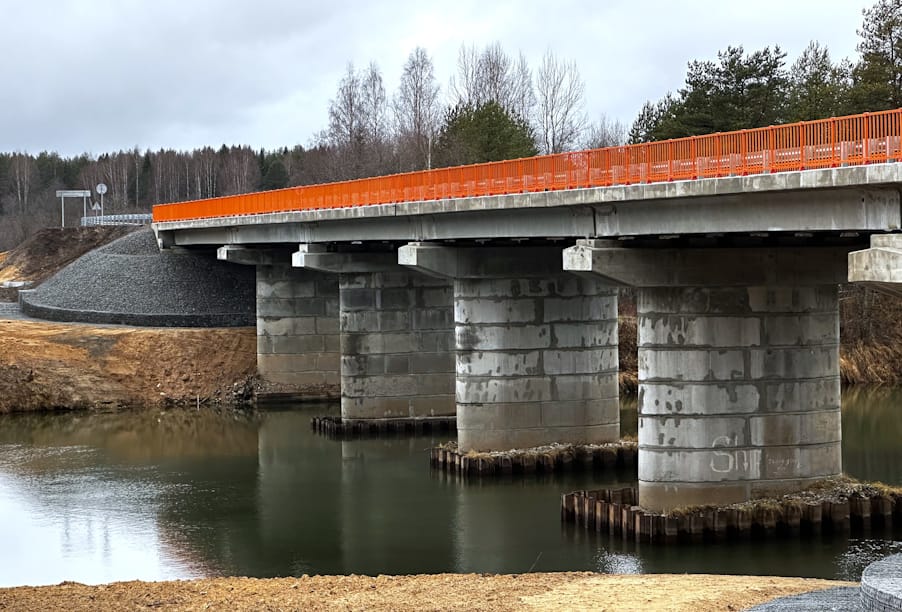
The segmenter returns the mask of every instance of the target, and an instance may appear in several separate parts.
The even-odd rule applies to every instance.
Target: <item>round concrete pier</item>
[[[504,277],[456,279],[454,283],[454,298],[457,360],[456,389],[458,440],[460,451],[526,448],[555,442],[594,443],[616,440],[619,436],[617,326],[617,292],[602,282],[567,274],[540,278]]]
[[[687,288],[642,288],[638,295],[639,332],[639,503],[647,510],[659,512],[682,506],[732,503],[798,489],[815,480],[841,472],[841,450],[838,306],[836,285],[809,287]]]
[[[393,272],[340,274],[341,375],[341,410],[343,420],[408,417],[447,416],[455,414],[452,297],[451,281],[432,278],[416,272],[401,269]]]

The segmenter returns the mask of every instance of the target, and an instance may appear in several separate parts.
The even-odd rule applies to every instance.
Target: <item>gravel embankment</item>
[[[113,323],[141,326],[199,327],[253,326],[255,313],[255,272],[253,266],[241,266],[219,261],[210,253],[201,255],[187,252],[159,252],[153,231],[148,229],[133,233],[86,254],[31,291],[20,291],[20,303],[24,312],[33,317],[57,321],[76,321],[94,323]]]

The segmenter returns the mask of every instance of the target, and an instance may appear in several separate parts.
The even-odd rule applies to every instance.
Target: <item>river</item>
[[[430,471],[427,450],[446,437],[425,437],[335,441],[312,433],[309,424],[311,416],[337,412],[333,405],[262,411],[253,415],[186,410],[0,416],[0,586],[52,584],[65,580],[93,583],[138,579],[157,580],[228,575],[267,577],[305,574],[382,574],[588,570],[605,572],[769,574],[858,580],[863,567],[876,558],[902,550],[902,542],[869,537],[840,537],[673,547],[631,544],[562,526],[559,519],[560,493],[580,488],[596,488],[617,483],[617,477],[576,474],[495,481],[465,481]],[[843,460],[847,474],[902,486],[902,392],[893,390],[854,390],[843,394]],[[625,431],[636,430],[636,410],[634,401],[621,411]]]

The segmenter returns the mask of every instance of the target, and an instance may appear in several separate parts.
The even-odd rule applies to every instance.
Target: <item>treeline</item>
[[[375,61],[360,70],[349,64],[329,104],[327,125],[305,146],[262,151],[240,146],[177,151],[121,151],[94,158],[85,155],[65,159],[53,152],[0,154],[0,251],[10,248],[38,229],[59,224],[58,189],[92,189],[97,183],[106,182],[105,213],[147,212],[153,204],[511,158],[741,129],[902,106],[902,0],[880,0],[864,13],[857,58],[833,61],[827,48],[814,40],[790,67],[780,47],[747,52],[740,45],[719,52],[716,61],[691,61],[682,89],[645,104],[629,129],[603,115],[590,120],[585,111],[585,84],[574,62],[564,60],[549,51],[534,70],[521,53],[512,56],[497,43],[481,48],[462,46],[453,76],[444,88],[438,83],[432,59],[424,48],[417,48],[407,57],[397,89],[388,91]]]
[[[791,66],[786,65],[786,54],[778,45],[747,53],[742,46],[728,48],[718,53],[718,61],[693,61],[689,63],[684,85],[677,93],[668,93],[658,101],[645,103],[629,132],[629,141],[633,143],[752,128],[902,107],[902,0],[880,0],[872,7],[864,11],[863,23],[857,32],[860,37],[857,60],[833,60],[827,47],[813,40]]]

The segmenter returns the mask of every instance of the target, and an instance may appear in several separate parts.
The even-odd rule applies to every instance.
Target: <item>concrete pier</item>
[[[683,288],[643,288],[638,291],[640,414],[639,504],[648,510],[663,511],[676,507],[706,504],[725,504],[797,490],[815,480],[841,472],[840,382],[838,371],[838,310],[836,285],[815,287]]]
[[[845,276],[845,249],[627,249],[599,241],[581,241],[565,253],[565,269],[596,273],[612,281],[638,286],[639,404],[639,504],[652,513],[691,505],[727,504],[799,489],[812,481],[841,473],[840,388],[838,354],[839,335],[837,285]]]
[[[526,448],[555,442],[580,443],[608,442],[619,438],[617,327],[617,291],[599,280],[583,278],[560,272],[561,249],[541,247],[513,248],[454,248],[415,243],[399,250],[399,261],[415,268],[454,279],[454,307],[458,444],[461,452]]]
[[[455,415],[452,295],[452,286],[449,280],[431,277],[398,265],[395,251],[356,253],[328,252],[318,245],[305,245],[292,259],[295,266],[332,274],[338,279],[340,300],[341,364],[341,411],[343,420],[386,419],[450,416]]]
[[[258,372],[266,381],[295,387],[303,392],[332,394],[337,395],[339,386],[339,352],[338,279],[334,276],[293,268],[287,265],[274,266],[260,265],[257,269],[256,291],[257,303],[257,358]]]
[[[432,278],[407,270],[400,269],[394,272],[344,274],[340,275],[340,298],[342,409],[342,419],[442,416],[455,414],[452,302],[452,286],[446,281]]]

